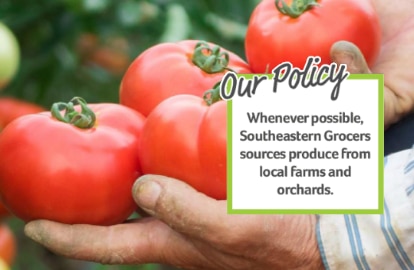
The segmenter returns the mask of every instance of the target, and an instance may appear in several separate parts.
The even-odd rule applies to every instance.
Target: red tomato
[[[70,224],[81,223],[108,225],[123,222],[133,211],[136,207],[131,194],[132,183],[142,174],[139,165],[138,150],[144,117],[136,111],[118,104],[93,104],[88,107],[80,100],[82,111],[72,102],[67,104],[59,103],[54,106],[54,114],[42,113],[23,116],[10,123],[0,134],[0,153],[2,154],[0,166],[0,197],[6,207],[16,216],[26,221],[37,219],[48,219]],[[65,106],[66,114],[61,115]],[[56,119],[61,118],[71,124]]]
[[[6,218],[10,216],[10,212],[6,209],[4,205],[0,203],[0,220]]]
[[[226,115],[226,101],[219,101],[209,106],[201,98],[191,95],[178,95],[162,101],[149,115],[143,129],[141,145],[141,162],[143,174],[157,174],[169,176],[183,181],[209,196],[218,199],[226,199],[226,144],[227,140]]]
[[[14,234],[6,223],[1,223],[0,226],[0,260],[4,261],[8,266],[11,266],[15,257],[16,253],[17,246],[16,241]]]
[[[321,64],[331,64],[330,53],[330,47],[337,41],[344,40],[349,41],[358,46],[371,67],[375,62],[380,50],[381,32],[379,20],[374,8],[368,0],[309,0],[301,1],[311,5],[297,17],[291,17],[284,14],[276,8],[276,5],[282,6],[282,0],[262,0],[254,10],[249,21],[245,42],[245,51],[248,62],[253,72],[258,73],[271,72],[273,68],[283,62],[291,62],[293,66],[302,68],[309,56],[321,56]],[[287,5],[301,7],[299,0],[290,0]]]
[[[36,113],[44,111],[44,108],[35,104],[21,100],[16,99],[11,97],[2,97],[0,100],[0,131],[9,123],[15,119],[21,116],[28,114]],[[0,219],[10,216],[9,211],[0,203]]]
[[[0,100],[0,131],[9,123],[13,120],[23,115],[41,112],[46,110],[44,108],[38,105],[28,102],[10,97],[2,97]]]
[[[129,67],[122,80],[120,87],[120,103],[136,110],[147,116],[155,106],[165,99],[174,95],[181,94],[189,94],[202,96],[205,90],[213,87],[223,76],[230,69],[238,73],[252,73],[245,61],[233,53],[226,50],[214,44],[192,40],[186,40],[175,43],[164,43],[156,45],[148,49],[136,58]]]

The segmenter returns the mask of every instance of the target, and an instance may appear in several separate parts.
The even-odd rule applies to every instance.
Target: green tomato
[[[0,90],[6,86],[16,73],[18,69],[20,60],[20,51],[18,42],[15,36],[11,30],[7,26],[0,22],[0,83]]]

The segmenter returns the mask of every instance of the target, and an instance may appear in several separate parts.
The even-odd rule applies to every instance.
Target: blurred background
[[[88,102],[109,101],[118,101],[118,89],[120,80],[129,63],[144,50],[158,43],[186,39],[201,39],[214,42],[244,57],[243,41],[246,27],[250,14],[258,0],[199,0],[195,1],[187,0],[176,1],[160,0],[121,0],[117,1],[103,0],[0,0],[0,20],[12,30],[18,39],[21,49],[21,61],[19,70],[13,80],[3,91],[2,95],[12,95],[48,107],[55,101],[67,101],[75,95],[82,95]]]
[[[199,39],[213,42],[234,52],[245,59],[244,50],[244,36],[249,17],[259,0],[183,0],[179,1],[157,0],[117,0],[0,0],[0,22],[9,28],[17,39],[20,56],[16,72],[8,82],[2,85],[1,72],[12,63],[0,62],[0,101],[6,97],[12,97],[47,109],[56,101],[68,101],[74,96],[82,96],[89,102],[118,102],[118,88],[123,75],[131,62],[144,50],[158,43],[190,39]],[[11,264],[11,269],[56,270],[88,269],[92,270],[127,269],[173,269],[160,265],[126,266],[109,266],[88,262],[71,260],[55,255],[24,236],[23,231],[24,224],[16,218],[8,216],[3,219],[3,226],[9,227],[16,242],[15,256]],[[4,237],[0,229],[0,256]],[[0,102],[0,119],[2,111],[7,107]],[[0,53],[3,40],[0,35]],[[0,131],[3,126],[0,120]]]

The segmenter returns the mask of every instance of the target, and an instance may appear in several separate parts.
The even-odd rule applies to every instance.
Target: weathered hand
[[[414,111],[414,73],[413,69],[414,61],[414,1],[406,0],[400,1],[396,4],[390,5],[390,2],[385,0],[374,0],[375,6],[379,15],[382,29],[382,46],[380,54],[375,65],[369,70],[362,55],[356,47],[346,42],[339,42],[332,47],[331,54],[332,60],[339,64],[348,64],[349,71],[352,73],[375,73],[384,74],[385,85],[384,90],[384,123],[386,128],[400,120],[404,116]]]
[[[323,269],[317,244],[315,232],[316,217],[311,215],[227,215],[226,201],[217,201],[197,192],[183,182],[166,177],[149,175],[141,178],[134,186],[133,195],[139,206],[152,216],[143,218],[123,224],[107,227],[84,225],[68,225],[42,220],[30,222],[25,226],[25,231],[28,236],[57,253],[72,258],[94,261],[110,264],[140,264],[153,262],[172,265],[186,269],[293,269]]]

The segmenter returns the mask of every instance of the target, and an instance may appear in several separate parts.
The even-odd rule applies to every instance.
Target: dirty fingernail
[[[153,181],[145,179],[146,178],[142,177],[135,183],[133,188],[134,198],[137,204],[146,211],[153,212],[154,209],[161,192],[161,186],[157,183]]]

